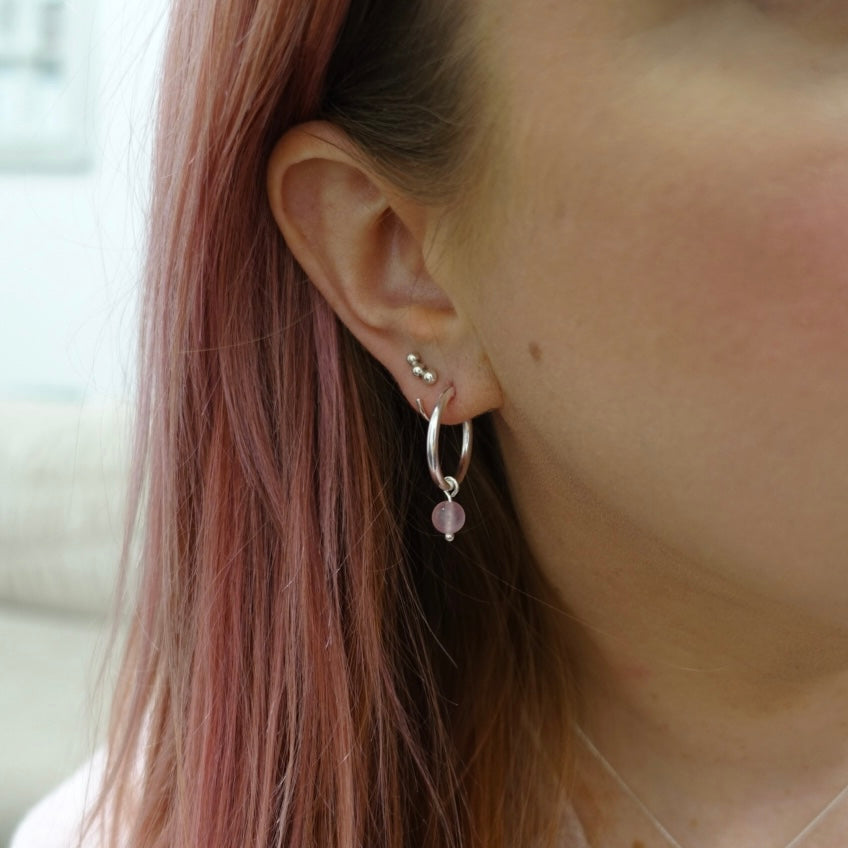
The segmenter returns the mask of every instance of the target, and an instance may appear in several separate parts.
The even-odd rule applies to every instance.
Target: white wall
[[[108,683],[101,693],[93,686],[108,633],[100,613],[114,577],[120,543],[126,455],[125,430],[109,401],[128,399],[133,366],[136,299],[144,233],[152,107],[164,31],[165,0],[92,0],[96,5],[92,36],[93,169],[75,174],[0,173],[0,670],[0,845],[4,845],[24,811],[70,773],[90,752],[104,731],[100,706],[108,702]],[[29,403],[25,399],[67,401],[72,403]],[[67,0],[70,8],[85,6],[86,0]]]
[[[138,289],[150,153],[152,109],[166,19],[166,0],[95,0],[92,47],[93,168],[81,173],[0,173],[0,396],[93,400],[127,399],[134,368],[135,304]]]

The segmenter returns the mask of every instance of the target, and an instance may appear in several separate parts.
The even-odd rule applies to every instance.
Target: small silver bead
[[[410,365],[414,365],[420,362],[420,356],[416,353],[411,353],[407,355],[407,361]]]
[[[432,371],[428,370],[423,373],[422,377],[424,381],[428,384],[432,384],[436,382],[437,378],[437,374]]]
[[[420,365],[416,364],[412,369],[413,374],[418,377],[422,377],[424,374],[424,368]]]

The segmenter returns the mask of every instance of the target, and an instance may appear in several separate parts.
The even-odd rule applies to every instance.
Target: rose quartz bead
[[[432,520],[435,527],[438,531],[445,534],[449,541],[452,540],[453,536],[465,523],[465,515],[463,507],[454,501],[445,501],[437,505],[432,512]]]

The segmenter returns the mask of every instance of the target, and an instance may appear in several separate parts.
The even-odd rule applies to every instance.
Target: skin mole
[[[532,340],[529,344],[529,350],[530,354],[534,361],[538,362],[541,360],[542,352],[540,347],[538,343]]]

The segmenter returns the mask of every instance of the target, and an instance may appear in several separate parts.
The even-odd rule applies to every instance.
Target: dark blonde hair
[[[131,506],[124,551],[126,569],[134,536],[141,542],[141,576],[110,729],[109,763],[98,813],[111,809],[128,848],[282,846],[301,848],[525,846],[544,837],[562,781],[572,696],[559,631],[544,602],[553,596],[525,548],[489,414],[476,418],[474,455],[463,489],[469,524],[451,545],[433,530],[428,516],[438,498],[424,462],[425,422],[411,409],[385,369],[364,351],[302,272],[280,235],[265,200],[265,170],[272,145],[290,127],[315,117],[330,120],[346,131],[370,163],[410,195],[443,205],[457,235],[475,219],[470,206],[486,194],[486,157],[492,145],[476,3],[453,0],[290,0],[179,0],[173,6],[159,110],[140,352],[141,373]],[[445,456],[458,445],[447,432]]]

